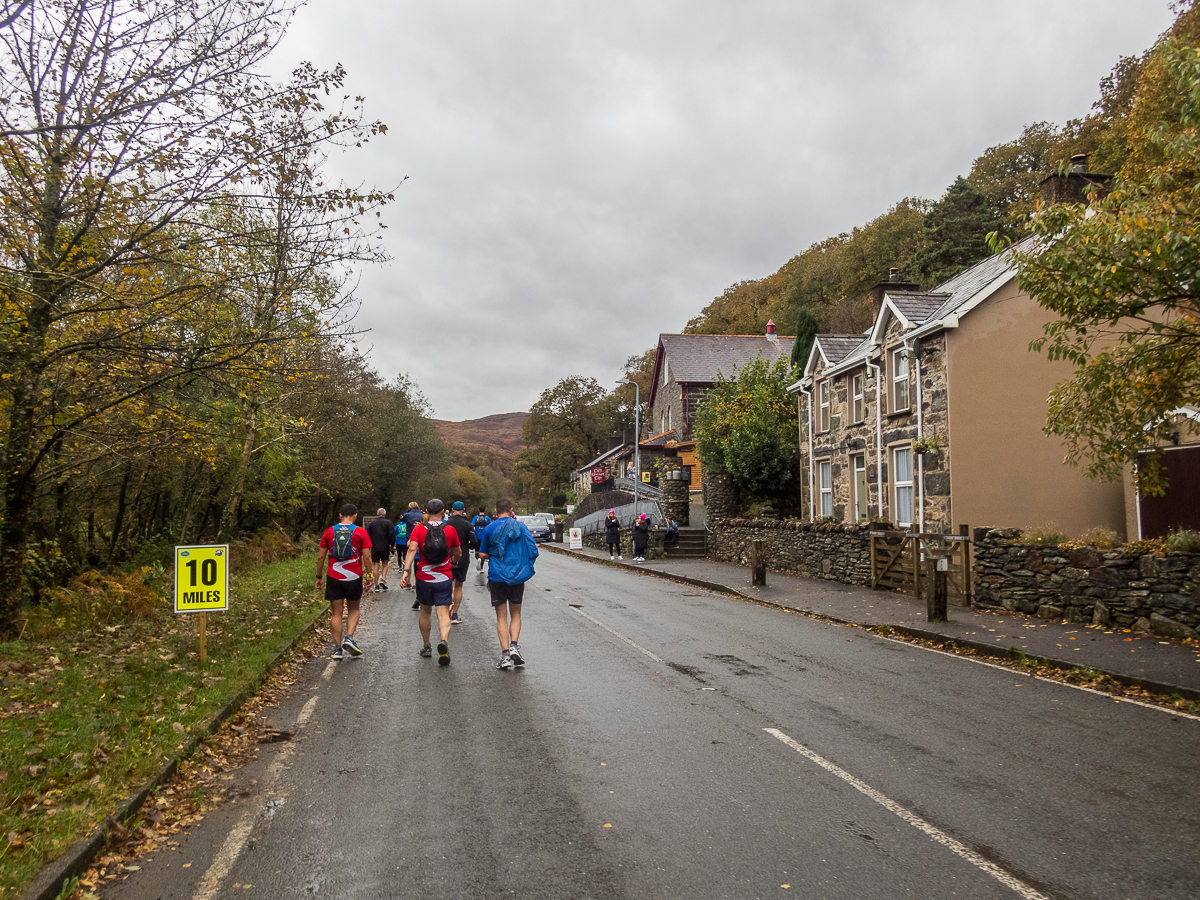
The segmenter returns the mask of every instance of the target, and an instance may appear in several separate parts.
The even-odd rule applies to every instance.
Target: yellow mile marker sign
[[[175,562],[175,613],[200,612],[199,647],[199,660],[202,665],[206,658],[206,628],[208,611],[223,611],[229,608],[230,595],[229,586],[229,545],[202,545],[198,546],[177,546]]]

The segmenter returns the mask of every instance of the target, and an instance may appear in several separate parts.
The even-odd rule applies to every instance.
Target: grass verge
[[[164,572],[119,577],[93,576],[30,617],[21,639],[0,644],[0,881],[0,898],[17,897],[45,865],[90,831],[157,772],[164,760],[183,749],[193,730],[202,728],[228,701],[258,684],[274,656],[325,608],[311,588],[314,559],[308,555],[245,567],[234,575],[232,609],[208,617],[207,662],[201,667],[198,658],[198,616],[176,616],[150,581],[165,582]],[[125,602],[125,617],[114,620],[106,610]]]

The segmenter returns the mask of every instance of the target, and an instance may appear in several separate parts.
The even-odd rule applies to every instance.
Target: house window
[[[892,352],[893,400],[893,412],[909,410],[908,367],[908,359],[902,355],[905,351],[901,349]]]
[[[665,419],[665,427],[664,431],[668,431],[672,430],[672,411],[670,407],[668,407],[666,412]]]
[[[828,432],[831,428],[831,383],[827,380],[822,382],[819,389],[820,395],[820,404],[819,431],[824,432]]]
[[[820,492],[820,516],[832,516],[833,505],[832,492],[832,480],[831,463],[828,459],[819,463]]]
[[[897,527],[907,527],[912,525],[914,521],[913,467],[911,447],[895,448],[893,452],[893,467],[896,523]]]
[[[864,375],[860,373],[853,376],[852,381],[853,415],[853,422],[863,422],[865,418],[864,385]]]
[[[852,456],[851,465],[853,475],[854,505],[857,521],[863,521],[868,518],[868,492],[865,454]]]
[[[665,386],[668,380],[668,365],[666,360],[664,357],[663,363],[661,384]]]

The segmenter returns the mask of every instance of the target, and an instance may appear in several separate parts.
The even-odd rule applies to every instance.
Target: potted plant
[[[922,435],[913,440],[912,445],[912,449],[915,454],[925,454],[936,455],[941,447],[941,443],[936,435]]]

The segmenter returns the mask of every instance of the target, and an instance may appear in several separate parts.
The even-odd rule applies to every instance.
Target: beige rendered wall
[[[1029,343],[1042,335],[1049,313],[1016,287],[1015,278],[961,319],[960,327],[947,332],[948,402],[951,449],[951,492],[954,522],[975,526],[1008,527],[1053,526],[1074,538],[1092,526],[1108,527],[1124,539],[1126,531],[1124,485],[1089,480],[1080,469],[1063,464],[1064,450],[1059,441],[1043,434],[1049,390],[1073,372],[1071,363],[1048,361],[1045,355],[1028,350]]]

